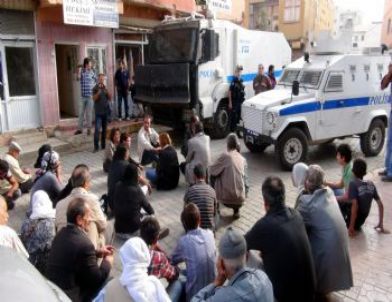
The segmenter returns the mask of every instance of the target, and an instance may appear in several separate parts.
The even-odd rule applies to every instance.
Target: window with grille
[[[322,74],[322,72],[320,71],[304,71],[301,76],[300,79],[300,85],[309,86],[307,87],[316,88],[320,85],[319,84]]]
[[[286,69],[283,74],[281,78],[280,83],[285,84],[290,84],[290,86],[293,82],[293,81],[297,80],[298,76],[300,72],[300,70],[296,69]]]
[[[98,46],[91,46],[87,47],[87,57],[89,57],[92,61],[93,68],[96,74],[103,73],[106,75],[106,48],[104,47]]]
[[[327,92],[342,92],[343,90],[343,74],[330,74],[328,80],[325,90]]]
[[[301,0],[287,0],[285,1],[284,16],[284,22],[297,22],[300,20],[301,6]]]

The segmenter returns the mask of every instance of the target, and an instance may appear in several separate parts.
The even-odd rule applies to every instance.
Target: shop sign
[[[117,28],[119,27],[119,21],[118,0],[63,0],[63,9],[64,23],[69,24],[100,27]]]
[[[232,8],[232,0],[207,0],[207,4],[209,8],[213,11],[230,12],[231,12]]]

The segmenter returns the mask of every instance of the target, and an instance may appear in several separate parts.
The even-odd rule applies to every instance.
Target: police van
[[[250,99],[254,94],[252,84],[259,64],[264,63],[266,70],[270,64],[275,66],[277,78],[281,75],[282,67],[291,62],[291,49],[286,39],[282,33],[250,30],[228,21],[214,19],[211,15],[207,18],[193,13],[191,16],[183,18],[168,17],[154,28],[149,40],[146,64],[137,66],[135,71],[136,101],[150,108],[156,120],[173,125],[179,121],[186,121],[192,111],[196,110],[205,126],[214,137],[221,138],[229,133],[229,121],[228,98],[229,87],[236,65],[243,65],[243,70],[242,78],[245,86],[245,97]]]
[[[351,136],[359,136],[361,149],[365,156],[375,156],[380,153],[384,145],[385,135],[390,109],[390,90],[381,91],[380,85],[382,78],[388,71],[388,65],[391,60],[391,56],[378,48],[365,49],[360,53],[345,52],[345,46],[341,43],[337,43],[338,47],[333,47],[333,43],[322,43],[318,47],[314,46],[313,51],[287,66],[275,90],[265,92],[245,101],[242,107],[242,118],[244,122],[244,143],[251,152],[263,152],[269,145],[274,145],[276,155],[283,169],[289,170],[298,162],[306,161],[309,145],[320,144],[330,142],[337,138],[343,138]]]

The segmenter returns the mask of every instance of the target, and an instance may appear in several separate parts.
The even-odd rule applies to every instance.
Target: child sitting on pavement
[[[353,178],[352,173],[352,151],[351,147],[347,144],[342,144],[338,146],[336,153],[336,158],[339,165],[342,166],[342,178],[337,182],[326,182],[325,185],[330,187],[334,192],[338,202],[341,203],[347,203],[348,199],[348,189],[350,182]]]
[[[347,218],[346,223],[348,227],[350,236],[354,236],[356,231],[358,231],[364,223],[369,214],[373,199],[377,202],[379,213],[379,221],[375,228],[378,231],[382,233],[390,233],[384,229],[383,223],[384,209],[381,199],[373,182],[369,180],[363,180],[363,178],[367,173],[367,165],[364,159],[359,158],[355,160],[354,159],[352,171],[355,178],[349,183],[348,196],[349,199],[352,203],[351,208],[347,214]]]

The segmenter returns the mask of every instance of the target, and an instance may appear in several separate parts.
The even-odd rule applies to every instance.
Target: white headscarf
[[[126,288],[132,299],[138,302],[148,302],[152,301],[157,302],[169,302],[171,301],[162,284],[155,276],[150,276],[146,273],[151,260],[149,249],[145,243],[141,238],[135,237],[126,241],[119,251],[123,267],[123,271],[120,277],[120,283]]]
[[[309,168],[306,164],[302,163],[298,163],[294,165],[292,172],[292,178],[293,184],[297,189],[298,187],[299,192],[303,191],[303,190],[305,186],[305,181],[307,173],[307,172]]]
[[[50,170],[51,170],[58,165],[60,161],[60,157],[58,153],[55,151],[47,151],[43,156],[41,162],[41,169],[45,171]]]
[[[55,209],[53,209],[52,202],[46,192],[42,190],[37,190],[34,194],[32,198],[32,214],[30,215],[30,219],[38,219],[51,218],[55,218]]]

